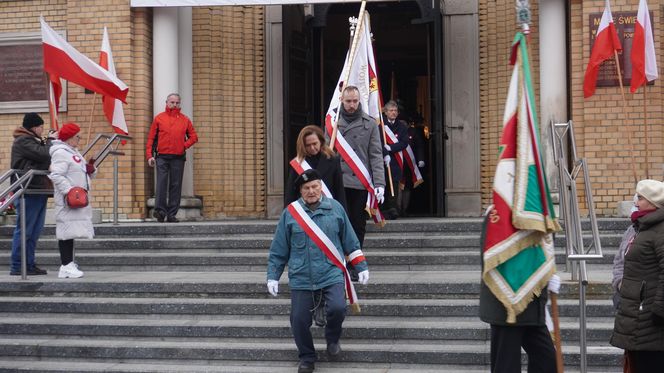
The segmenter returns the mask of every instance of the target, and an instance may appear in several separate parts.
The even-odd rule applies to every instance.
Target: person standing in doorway
[[[383,153],[387,175],[388,166],[391,173],[393,195],[388,192],[384,203],[381,207],[385,215],[386,219],[391,220],[397,219],[399,215],[397,202],[400,192],[399,188],[402,178],[403,170],[397,159],[401,155],[403,150],[409,145],[408,140],[408,128],[405,122],[398,119],[399,111],[396,101],[390,100],[384,106],[383,122],[386,127],[385,129],[388,134],[388,143],[383,143]]]
[[[178,222],[176,215],[180,206],[182,183],[185,161],[185,151],[199,141],[191,121],[186,115],[182,114],[180,109],[181,99],[179,93],[172,93],[167,96],[165,111],[155,117],[150,129],[146,146],[146,158],[150,167],[156,166],[157,172],[155,203],[153,215],[159,222]]]

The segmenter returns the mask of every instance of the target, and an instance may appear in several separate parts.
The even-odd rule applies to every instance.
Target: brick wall
[[[598,87],[595,95],[588,99],[583,98],[583,78],[590,54],[590,47],[588,18],[591,13],[603,12],[604,0],[585,1],[573,0],[569,6],[570,21],[569,70],[570,77],[569,100],[570,119],[574,121],[578,156],[586,158],[593,191],[596,213],[605,216],[616,215],[617,202],[631,199],[634,192],[635,183],[631,164],[635,163],[637,181],[646,178],[646,167],[651,178],[663,180],[664,176],[664,151],[662,147],[662,124],[664,117],[661,88],[658,80],[647,91],[647,125],[644,125],[644,98],[642,89],[633,95],[629,93],[629,87],[625,87],[626,103],[624,107],[619,87]],[[511,70],[507,62],[509,48],[516,30],[514,1],[505,0],[493,1],[480,0],[480,106],[482,161],[481,173],[483,205],[490,203],[492,185],[506,92]],[[537,98],[539,94],[537,2],[530,1],[533,18],[530,49],[534,82]],[[650,0],[649,6],[653,19],[657,58],[662,64],[661,11],[664,1]],[[639,1],[614,0],[611,4],[612,12],[637,12]],[[649,142],[649,162],[646,166],[646,138]],[[578,185],[580,200],[584,197],[583,185]]]
[[[264,217],[266,206],[266,184],[265,143],[266,139],[265,88],[264,8],[260,7],[221,7],[205,8],[194,8],[193,17],[194,61],[194,124],[199,135],[199,142],[195,147],[195,193],[203,198],[205,217],[212,218],[229,216],[242,217]]]

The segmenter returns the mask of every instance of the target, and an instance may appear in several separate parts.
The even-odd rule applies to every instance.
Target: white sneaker
[[[73,261],[66,265],[62,265],[60,268],[58,276],[60,278],[78,278],[83,277],[84,273],[78,269],[78,265]]]

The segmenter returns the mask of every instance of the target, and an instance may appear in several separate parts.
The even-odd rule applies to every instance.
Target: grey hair
[[[384,110],[387,110],[391,108],[396,108],[398,111],[398,105],[395,100],[390,100],[383,106]]]
[[[172,96],[177,96],[179,100],[180,99],[181,101],[181,97],[179,93],[171,93],[167,95],[166,101],[168,101],[168,98]]]

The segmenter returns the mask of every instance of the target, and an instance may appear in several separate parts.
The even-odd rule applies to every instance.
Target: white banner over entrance
[[[275,5],[315,4],[320,3],[358,3],[362,1],[358,0],[354,1],[350,0],[131,0],[131,7],[181,7],[204,6],[252,6]],[[371,3],[371,0],[366,1]]]

